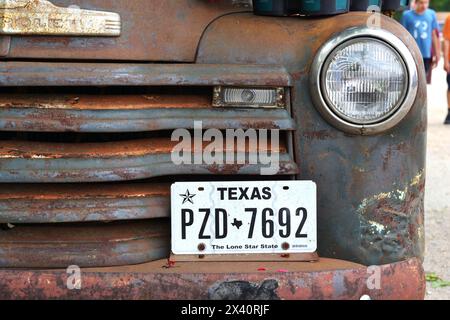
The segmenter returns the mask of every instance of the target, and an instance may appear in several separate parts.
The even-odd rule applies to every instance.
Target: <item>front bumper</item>
[[[0,299],[168,299],[224,299],[228,300],[257,299],[321,300],[338,299],[358,299],[367,294],[372,300],[423,299],[425,294],[425,275],[420,260],[415,259],[370,268],[357,264],[340,260],[322,258],[319,262],[278,262],[274,263],[260,262],[236,262],[230,263],[216,262],[177,263],[168,268],[166,260],[161,260],[140,265],[111,268],[85,269],[81,270],[80,277],[74,281],[73,276],[64,270],[0,270]],[[77,283],[80,289],[68,289],[68,283],[72,284]]]

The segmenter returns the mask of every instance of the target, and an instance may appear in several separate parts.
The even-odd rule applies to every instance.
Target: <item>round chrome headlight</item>
[[[329,122],[343,131],[358,134],[373,134],[388,130],[400,122],[409,111],[415,99],[418,81],[417,68],[411,53],[401,40],[389,32],[379,29],[354,28],[348,30],[326,43],[319,52],[312,67],[312,75],[311,82],[312,96],[318,109]]]

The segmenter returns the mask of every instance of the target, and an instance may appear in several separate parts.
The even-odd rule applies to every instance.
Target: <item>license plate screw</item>
[[[206,245],[204,243],[200,243],[198,246],[198,250],[200,251],[204,251],[206,249]]]
[[[289,243],[285,242],[282,244],[282,249],[284,250],[288,250],[290,247]]]

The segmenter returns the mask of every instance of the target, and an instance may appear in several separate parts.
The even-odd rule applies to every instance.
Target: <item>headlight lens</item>
[[[355,38],[340,45],[330,54],[325,63],[322,75],[322,91],[329,106],[339,117],[356,124],[370,124],[379,122],[389,117],[398,109],[405,98],[408,86],[408,72],[401,56],[389,45],[376,39],[366,38]]]

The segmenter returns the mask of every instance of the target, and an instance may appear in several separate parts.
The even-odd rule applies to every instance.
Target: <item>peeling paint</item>
[[[404,201],[410,187],[417,187],[422,180],[424,174],[424,170],[421,170],[411,181],[404,189],[398,189],[388,192],[382,193],[363,199],[360,205],[358,206],[357,211],[358,214],[363,215],[367,209],[369,207],[375,203],[388,199],[391,200]]]
[[[396,256],[400,254],[408,257],[419,256],[423,250],[423,244],[424,234],[422,226],[423,222],[424,174],[424,170],[420,170],[403,188],[397,188],[389,192],[384,192],[364,199],[357,209],[357,213],[359,217],[361,234],[361,244],[360,249],[363,254],[375,261],[390,261]]]
[[[423,74],[419,74],[419,90],[413,107],[405,119],[394,128],[379,135],[362,137],[344,134],[327,123],[314,107],[309,87],[309,73],[314,57],[326,39],[330,39],[343,30],[358,25],[365,25],[367,14],[353,12],[348,14],[324,19],[291,20],[241,15],[227,16],[217,20],[207,29],[199,47],[197,61],[201,63],[228,63],[279,64],[285,66],[294,81],[291,92],[292,102],[292,114],[298,125],[294,135],[294,148],[300,168],[298,179],[312,179],[318,184],[318,216],[319,254],[323,256],[348,259],[368,265],[401,260],[413,254],[419,257],[423,256],[416,231],[422,222],[423,210],[421,203],[424,190],[413,187],[404,188],[425,164],[426,133],[426,80]],[[421,63],[422,58],[414,43],[413,37],[404,31],[399,23],[387,17],[381,17],[383,28],[397,37],[410,48],[416,62]],[[404,233],[399,235],[400,240],[396,240],[397,232],[384,235],[368,224],[367,219],[387,227],[384,232],[405,228]],[[240,34],[240,42],[228,42],[230,34]],[[369,248],[372,241],[376,251],[372,257]],[[263,32],[239,32],[243,30],[267,30]],[[299,43],[307,43],[307,46],[299,47]],[[267,50],[260,51],[261,43]],[[406,237],[404,249],[401,242]],[[268,34],[277,35],[271,38]]]
[[[374,221],[368,221],[369,225],[370,225],[379,233],[380,233],[386,230],[386,226],[383,225]]]

